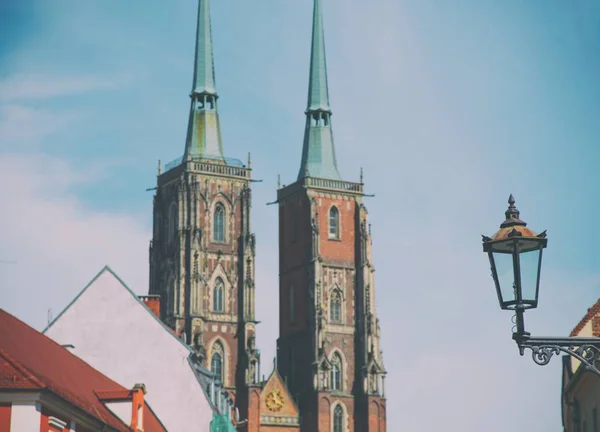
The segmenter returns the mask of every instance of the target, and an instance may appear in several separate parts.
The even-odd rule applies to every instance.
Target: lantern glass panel
[[[513,304],[516,300],[516,294],[514,286],[514,276],[513,255],[509,253],[504,253],[494,252],[493,257],[496,270],[497,280],[497,288],[501,297],[502,307],[507,306],[507,302]]]
[[[537,302],[537,298],[539,278],[540,262],[541,249],[535,249],[527,252],[523,252],[519,254],[520,260],[521,280],[522,298],[523,302],[535,305]]]

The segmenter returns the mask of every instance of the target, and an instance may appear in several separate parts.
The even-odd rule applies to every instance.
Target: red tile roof
[[[118,394],[129,393],[127,389],[110,379],[58,344],[0,308],[0,388],[45,389],[58,395],[102,422],[119,431],[128,432],[132,429],[118,418],[101,402],[96,393],[114,392]],[[165,431],[150,410],[143,410],[148,413],[144,417],[146,431]]]
[[[586,314],[573,330],[570,335],[572,337],[578,336],[578,335],[588,322],[596,315],[600,312],[600,298],[593,306],[589,308]]]

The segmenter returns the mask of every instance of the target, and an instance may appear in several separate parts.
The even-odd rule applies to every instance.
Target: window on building
[[[292,284],[290,287],[289,294],[290,308],[290,312],[289,316],[290,318],[290,323],[294,324],[295,320],[295,292],[294,287]]]
[[[213,290],[213,311],[221,314],[224,310],[224,281],[219,277],[215,279],[215,284]]]
[[[344,415],[344,411],[340,404],[339,404],[335,407],[334,411],[333,420],[333,432],[343,432]]]
[[[342,323],[342,301],[340,292],[338,290],[334,290],[331,295],[330,304],[330,320],[335,323]]]
[[[339,354],[335,354],[332,360],[331,377],[331,386],[332,390],[342,391],[342,362],[341,358]]]
[[[329,212],[329,238],[339,239],[339,211],[337,207],[333,206]]]
[[[215,242],[225,242],[225,209],[222,203],[217,203],[214,210],[213,221],[213,238]]]
[[[213,347],[213,351],[211,359],[211,370],[215,375],[218,380],[222,383],[224,382],[223,377],[223,367],[224,349],[220,342],[216,342]]]

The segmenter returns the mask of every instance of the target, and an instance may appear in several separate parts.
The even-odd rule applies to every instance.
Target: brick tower
[[[184,156],[166,166],[163,173],[159,168],[154,204],[153,237],[150,246],[150,294],[161,296],[161,319],[194,348],[200,360],[221,379],[223,386],[234,396],[242,418],[246,418],[248,388],[256,384],[259,373],[259,353],[255,345],[255,293],[254,278],[255,256],[255,237],[251,230],[251,178],[250,157],[246,165],[238,160],[225,157],[223,152],[217,103],[209,6],[209,0],[199,0],[194,71],[189,120]]]
[[[371,258],[371,234],[364,202],[362,175],[359,183],[344,181],[339,174],[335,154],[328,89],[321,0],[315,0],[314,5],[311,59],[306,124],[300,170],[296,182],[278,189],[279,220],[280,334],[278,341],[278,368],[299,408],[302,432],[384,432],[386,428],[386,404],[384,396],[385,371],[380,346],[380,330],[375,307],[374,269]]]

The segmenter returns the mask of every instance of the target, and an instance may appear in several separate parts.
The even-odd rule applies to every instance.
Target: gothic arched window
[[[331,386],[332,390],[336,390],[341,391],[342,389],[342,361],[340,356],[336,353],[333,358],[332,362],[331,375]]]
[[[224,281],[219,277],[215,279],[215,284],[213,290],[213,311],[220,313],[224,311]]]
[[[215,375],[218,380],[223,384],[223,366],[224,350],[222,345],[220,342],[216,342],[213,346],[211,361],[211,370]]]
[[[344,415],[344,411],[340,404],[337,404],[334,410],[333,421],[333,432],[343,432]]]
[[[331,295],[330,304],[330,321],[337,323],[342,323],[342,300],[340,292],[338,290],[334,290]]]
[[[225,242],[225,209],[222,203],[217,203],[214,210],[213,219],[213,238],[215,242]]]
[[[339,239],[339,211],[337,207],[333,206],[329,212],[329,238]]]

